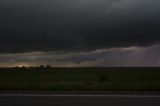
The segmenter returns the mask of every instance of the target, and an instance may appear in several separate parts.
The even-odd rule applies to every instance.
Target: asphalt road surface
[[[155,96],[133,95],[38,95],[14,94],[0,94],[0,106],[160,106],[160,96]]]

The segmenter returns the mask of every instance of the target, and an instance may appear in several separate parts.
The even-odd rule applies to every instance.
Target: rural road
[[[0,106],[160,106],[160,96],[154,95],[156,96],[146,95],[58,95],[38,94],[0,94]]]

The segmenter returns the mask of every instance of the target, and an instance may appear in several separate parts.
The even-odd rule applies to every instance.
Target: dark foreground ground
[[[0,94],[0,106],[160,106],[160,96],[156,96],[138,95],[109,95],[111,96],[105,95],[99,95],[95,96],[91,95],[83,95],[79,96],[75,95],[35,95],[17,94]]]
[[[24,67],[20,68],[0,68],[0,90],[3,91],[9,90],[10,91],[28,90],[29,91],[160,91],[160,68],[37,68],[31,67],[33,68],[27,68]]]

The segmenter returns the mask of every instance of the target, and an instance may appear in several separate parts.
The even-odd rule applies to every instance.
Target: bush
[[[104,82],[108,80],[108,76],[104,74],[100,74],[102,75],[99,75],[99,80],[100,82]]]

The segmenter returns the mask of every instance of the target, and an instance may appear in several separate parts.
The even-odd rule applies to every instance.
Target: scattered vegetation
[[[160,91],[160,68],[52,68],[50,67],[46,68],[42,67],[40,68],[1,68],[0,71],[0,90],[44,90],[63,91]]]
[[[100,82],[104,82],[108,80],[108,76],[107,75],[102,73],[102,74],[99,75],[99,80]]]

